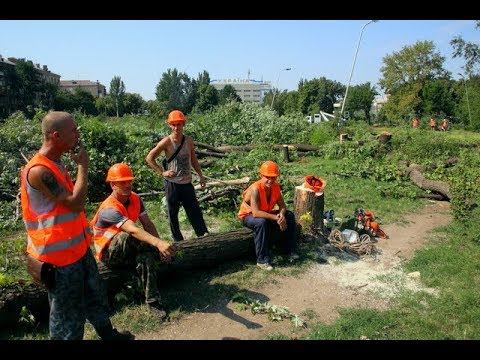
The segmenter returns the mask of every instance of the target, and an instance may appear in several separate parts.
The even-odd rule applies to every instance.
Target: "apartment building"
[[[106,88],[105,86],[101,84],[98,80],[95,82],[87,80],[61,80],[59,85],[60,89],[72,92],[77,88],[80,88],[91,94],[96,98],[103,97],[107,95]]]
[[[230,85],[234,87],[238,95],[242,100],[244,102],[262,103],[264,98],[265,94],[272,89],[270,82],[266,82],[257,80],[247,79],[223,79],[221,80],[211,80],[210,84],[218,90],[222,90],[226,85]]]

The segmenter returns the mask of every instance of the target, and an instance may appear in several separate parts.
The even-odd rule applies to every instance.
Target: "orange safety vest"
[[[243,219],[244,217],[252,214],[252,210],[250,205],[246,203],[245,198],[246,194],[249,194],[252,188],[255,187],[258,189],[260,198],[260,210],[270,213],[273,213],[273,209],[276,204],[280,198],[281,194],[280,186],[277,182],[272,185],[270,196],[270,200],[268,203],[265,189],[263,185],[262,180],[258,180],[248,187],[243,193],[243,200],[240,206],[240,210],[237,216],[239,219]]]
[[[21,196],[22,212],[28,238],[26,252],[41,261],[49,263],[57,266],[65,266],[73,263],[80,259],[86,252],[90,244],[92,236],[91,229],[86,218],[84,211],[79,212],[75,212],[57,203],[52,210],[46,213],[37,214],[31,205],[27,190],[27,176],[30,169],[35,166],[41,165],[47,167],[54,175],[57,181],[65,186],[69,191],[73,192],[74,185],[65,167],[65,174],[63,174],[55,163],[42,154],[37,153],[27,164],[21,174]]]
[[[416,119],[414,119],[413,122],[413,127],[418,127],[419,123],[420,122]]]
[[[123,216],[127,217],[135,223],[139,217],[141,205],[139,196],[135,193],[131,191],[127,207],[111,195],[100,205],[94,217],[90,223],[93,228],[93,239],[97,258],[101,261],[103,256],[103,250],[108,246],[115,235],[123,231],[114,224],[107,228],[100,228],[95,225],[99,213],[103,208],[108,207],[113,208],[120,212]]]

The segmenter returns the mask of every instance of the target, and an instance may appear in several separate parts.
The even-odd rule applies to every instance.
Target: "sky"
[[[99,81],[109,92],[110,82],[114,76],[120,76],[125,85],[127,92],[140,94],[144,100],[154,100],[156,87],[164,73],[169,69],[176,69],[194,79],[205,70],[209,73],[211,80],[234,79],[246,79],[268,81],[276,88],[283,90],[297,90],[299,81],[323,77],[347,85],[351,74],[350,86],[370,82],[381,93],[378,82],[382,77],[383,58],[419,41],[432,41],[440,54],[445,57],[444,67],[451,72],[453,78],[458,79],[463,65],[463,59],[453,59],[450,40],[458,34],[467,41],[479,43],[480,31],[475,29],[475,20],[381,20],[367,24],[369,20],[332,20],[0,20],[0,55],[4,57],[25,58],[41,65],[47,65],[49,70],[61,76],[61,80],[82,80]],[[357,47],[358,52],[353,66]]]

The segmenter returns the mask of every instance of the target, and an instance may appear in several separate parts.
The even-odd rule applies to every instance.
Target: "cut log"
[[[288,145],[283,145],[283,151],[284,161],[287,163],[291,162],[290,161]]]
[[[249,183],[250,179],[249,177],[245,177],[243,178],[231,180],[223,180],[225,181],[220,180],[211,182],[207,182],[205,187],[207,188],[212,187],[219,187],[233,185],[244,185]],[[201,185],[198,185],[194,186],[195,191],[196,190],[202,189]]]
[[[287,145],[273,145],[273,148],[280,150],[285,146],[287,146],[289,150],[294,150],[306,152],[307,151],[315,151],[320,149],[320,147],[306,144],[291,144]],[[263,146],[264,145],[252,145],[234,146],[227,145],[223,146],[216,147],[218,148],[216,149],[221,150],[226,152],[231,151],[249,151],[255,149],[255,148]]]
[[[199,157],[202,156],[210,156],[214,157],[221,158],[227,157],[227,154],[216,152],[201,150],[195,150],[195,152]]]
[[[300,186],[295,186],[294,205],[297,223],[298,221],[306,233],[310,232],[315,234],[323,231],[324,198],[324,192],[314,192],[312,189],[305,188],[303,184]]]
[[[255,257],[253,233],[250,229],[242,228],[228,232],[208,235],[203,237],[186,240],[174,243],[178,250],[171,264],[161,263],[159,271],[159,279],[174,271],[180,271],[201,268],[213,267],[225,262],[240,258]],[[22,279],[17,283],[0,286],[0,329],[15,326],[19,321],[21,309],[25,306],[35,317],[37,321],[47,321],[49,310],[47,291],[43,286],[32,283],[27,283]],[[102,263],[98,263],[99,272],[107,287],[109,299],[111,302],[115,294],[119,292],[126,281],[136,274],[126,271],[110,270]]]

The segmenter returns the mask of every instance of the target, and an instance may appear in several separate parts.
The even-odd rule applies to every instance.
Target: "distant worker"
[[[432,130],[435,130],[436,123],[434,119],[432,118],[431,117],[429,124]]]
[[[132,189],[134,179],[133,172],[126,163],[118,163],[111,166],[108,172],[106,180],[110,185],[112,192],[109,196],[99,207],[91,223],[94,231],[94,241],[97,258],[111,269],[122,268],[132,269],[137,272],[142,284],[146,303],[152,313],[163,319],[167,316],[158,290],[157,269],[160,257],[168,263],[175,252],[174,246],[159,238],[158,231],[149,217],[142,200]],[[138,219],[142,223],[143,229],[135,224]]]
[[[173,110],[169,114],[166,122],[172,131],[170,135],[163,138],[158,143],[149,153],[146,158],[148,165],[159,175],[164,177],[165,190],[171,234],[174,241],[185,240],[180,230],[178,215],[181,204],[198,238],[208,233],[201,209],[198,202],[192,182],[192,173],[191,168],[193,167],[199,176],[199,181],[202,188],[207,184],[204,177],[195,152],[193,139],[189,136],[185,136],[183,132],[186,119],[183,113],[178,110]],[[165,152],[165,158],[162,164],[164,170],[157,164],[156,159],[163,152]]]
[[[283,242],[283,247],[290,261],[296,260],[300,257],[294,252],[297,240],[295,214],[291,211],[286,209],[286,205],[282,195],[280,186],[276,181],[279,174],[279,169],[277,164],[272,161],[265,161],[260,168],[261,179],[255,182],[246,189],[243,193],[243,200],[240,206],[238,217],[241,221],[242,225],[251,229],[254,231],[255,250],[257,259],[257,266],[268,271],[274,270],[271,264],[270,248],[271,242],[275,239]]]
[[[419,124],[419,120],[416,118],[413,119],[413,123],[412,123],[414,128],[418,128]]]
[[[441,127],[442,131],[447,131],[448,125],[448,121],[445,119],[443,119]]]

